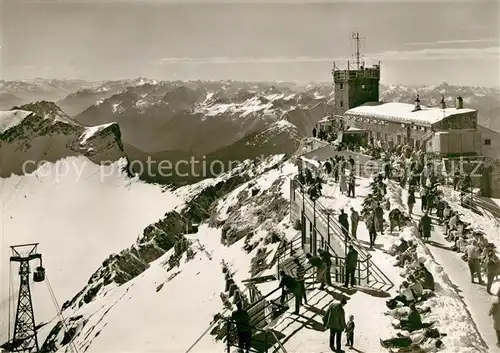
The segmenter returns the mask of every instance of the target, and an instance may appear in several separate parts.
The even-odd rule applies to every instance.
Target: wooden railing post
[[[231,326],[230,321],[231,320],[227,319],[226,327],[227,331],[226,337],[227,341],[227,353],[230,353],[231,345],[230,338],[231,340],[231,331],[230,333]]]
[[[370,261],[369,259],[365,260],[367,261],[367,284],[371,283],[370,282],[370,278],[369,280],[370,274]]]
[[[330,248],[330,215],[331,214],[327,213],[327,239],[328,245]]]

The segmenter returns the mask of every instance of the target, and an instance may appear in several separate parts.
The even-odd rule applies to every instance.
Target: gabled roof
[[[432,107],[420,106],[421,110],[414,111],[414,105],[406,103],[396,102],[382,103],[384,102],[372,102],[347,110],[344,114],[350,116],[370,117],[377,118],[382,120],[391,121],[399,123],[413,123],[424,126],[430,126],[442,120],[447,117],[467,113],[474,112],[477,110],[471,109],[465,109],[448,108],[442,109],[438,107]]]

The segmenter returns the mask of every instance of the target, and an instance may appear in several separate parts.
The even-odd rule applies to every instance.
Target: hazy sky
[[[226,79],[245,80],[330,81],[332,61],[352,60],[353,44],[350,32],[358,30],[363,37],[362,48],[367,64],[382,60],[382,82],[412,84],[448,82],[458,84],[500,86],[500,45],[499,2],[357,2],[353,3],[280,1],[258,2],[215,1],[181,2],[161,1],[50,1],[3,0],[0,23],[2,42],[2,75],[4,79],[18,79],[39,77],[62,78],[79,78],[93,80],[144,77],[163,79]]]

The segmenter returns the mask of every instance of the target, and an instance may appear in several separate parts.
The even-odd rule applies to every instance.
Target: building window
[[[340,103],[340,107],[343,108],[343,102],[341,99]]]
[[[381,138],[381,133],[379,132],[376,133],[377,139],[378,140],[382,139]]]
[[[484,141],[484,145],[489,146],[491,145],[491,139],[485,139]]]
[[[343,90],[343,83],[340,83],[340,90]]]
[[[400,144],[401,144],[401,135],[397,135],[397,143]]]

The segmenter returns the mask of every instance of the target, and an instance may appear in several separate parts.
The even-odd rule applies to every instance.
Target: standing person
[[[312,131],[312,134],[315,139],[317,135],[317,130],[315,126]]]
[[[349,223],[347,214],[344,211],[344,209],[341,209],[341,212],[338,218],[338,220],[342,227],[343,236],[346,238],[350,237],[349,236]]]
[[[311,265],[316,268],[316,279],[319,284],[320,282],[320,286],[319,289],[321,290],[325,288],[326,282],[326,269],[327,267],[325,263],[317,256],[312,256],[309,252],[306,256],[306,257]]]
[[[285,272],[286,271],[280,270],[281,281],[278,288],[282,288],[282,294],[280,300],[280,305],[284,307],[285,300],[287,294],[293,294],[295,299],[295,314],[299,314],[302,296],[302,291],[301,293],[300,285],[297,280],[296,280]]]
[[[377,203],[377,205],[374,211],[375,211],[375,216],[376,230],[383,234],[384,221],[383,216],[384,212],[382,207],[381,207],[380,203]]]
[[[474,283],[474,276],[477,275],[479,284],[483,284],[482,277],[481,278],[480,258],[481,254],[476,241],[474,241],[464,249],[467,256],[467,259],[471,277],[471,283]]]
[[[500,263],[499,263],[494,250],[490,249],[486,255],[485,261],[487,273],[487,293],[492,295],[491,291],[491,287],[495,278],[499,271]]]
[[[298,258],[294,258],[294,262],[296,266],[296,270],[295,275],[300,287],[302,297],[301,298],[306,306],[307,304],[307,298],[305,284],[305,269],[304,267]]]
[[[493,303],[489,311],[489,316],[492,316],[494,324],[493,327],[496,332],[497,338],[497,347],[500,347],[500,289],[497,294],[497,298],[496,302]]]
[[[365,222],[369,232],[370,244],[370,248],[373,248],[376,239],[377,233],[376,234],[375,219],[374,212],[369,210],[369,214],[368,214]]]
[[[347,327],[345,320],[345,314],[344,307],[348,301],[344,298],[338,303],[332,303],[325,314],[323,318],[323,322],[324,326],[330,330],[330,347],[333,352],[341,352],[341,339],[342,333]]]
[[[346,181],[345,170],[342,170],[344,161],[342,161],[340,167],[341,168],[340,172],[340,176],[339,187],[342,194],[345,194],[347,191],[347,185]]]
[[[412,187],[412,189],[408,191],[408,200],[407,200],[409,216],[412,217],[414,204],[415,204],[416,200],[415,199],[414,190]]]
[[[346,196],[350,197],[355,198],[355,177],[353,172],[351,169],[351,173],[349,176],[348,191],[348,195]]]
[[[352,207],[351,208],[351,217],[350,215],[351,223],[351,236],[353,239],[357,239],[357,230],[359,222],[360,216],[358,212]]]
[[[423,216],[421,218],[419,224],[419,228],[421,236],[425,242],[426,241],[431,237],[432,222],[431,219],[428,215],[427,211],[425,211]]]
[[[328,250],[319,249],[318,252],[322,261],[326,264],[325,276],[325,280],[326,284],[330,286],[332,285],[331,278],[331,277],[332,255],[328,252]]]
[[[356,285],[355,277],[355,273],[357,266],[358,256],[358,252],[354,249],[353,245],[349,246],[349,251],[346,258],[345,271],[345,287],[348,288],[349,284],[349,279],[351,283],[351,287],[352,287]]]
[[[346,346],[350,347],[348,348],[353,348],[354,340],[354,328],[355,330],[354,316],[352,315],[349,316],[349,321],[347,322],[346,333],[347,338],[347,342]]]
[[[247,311],[243,309],[241,301],[236,302],[237,310],[232,313],[231,318],[232,322],[236,325],[236,327],[238,338],[238,345],[241,352],[245,351],[247,353],[250,351],[251,346],[252,332],[250,324],[250,317]]]
[[[427,205],[427,188],[423,185],[422,184],[420,192],[421,200],[421,211],[424,212]]]

